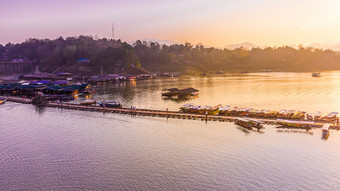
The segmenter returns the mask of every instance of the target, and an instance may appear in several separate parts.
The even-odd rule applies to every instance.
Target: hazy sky
[[[9,42],[21,42],[29,38],[49,38],[54,39],[60,36],[97,35],[101,38],[111,38],[111,22],[115,24],[115,38],[125,41],[132,41],[137,39],[148,38],[181,42],[187,41],[194,44],[201,43],[221,47],[230,44],[245,42],[251,42],[258,45],[280,46],[293,44],[330,43],[340,43],[340,0],[334,0],[0,0],[0,43],[5,44]]]

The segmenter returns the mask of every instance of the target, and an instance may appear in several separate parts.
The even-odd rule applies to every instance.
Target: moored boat
[[[121,108],[122,106],[121,104],[115,101],[104,101],[102,102],[98,102],[99,105],[103,107],[117,108]]]
[[[312,73],[312,77],[322,77],[321,73]]]
[[[242,108],[238,109],[238,113],[237,111],[238,115],[245,116],[249,115],[249,112],[254,108]]]
[[[4,104],[7,100],[8,99],[4,97],[0,97],[0,104]]]
[[[293,119],[304,120],[306,115],[306,112],[300,111],[296,111],[291,118]]]
[[[242,127],[249,129],[255,128],[257,129],[261,129],[265,127],[263,127],[263,123],[262,121],[246,118],[237,118],[239,119],[235,119],[235,124],[236,124]]]
[[[217,115],[219,112],[219,107],[223,105],[220,104],[215,106],[214,106],[207,110],[208,114],[211,115]]]
[[[193,106],[188,107],[187,112],[190,113],[198,113],[198,110],[202,107],[200,105],[196,106],[195,105]]]
[[[312,121],[314,120],[313,115],[311,113],[307,113],[306,116],[307,120]]]
[[[82,105],[92,105],[97,103],[96,100],[84,100],[86,101],[79,103]]]
[[[53,101],[57,100],[62,101],[69,101],[74,100],[74,96],[70,95],[62,94],[52,95],[48,94],[44,94],[45,99],[48,101]]]
[[[264,117],[269,118],[276,118],[279,113],[280,112],[275,111],[271,111],[273,110],[269,111],[270,112],[266,113]]]
[[[208,110],[212,109],[211,108],[211,106],[206,106],[208,105],[201,107],[198,111],[198,113],[203,114],[208,114]]]
[[[315,126],[315,123],[314,122],[306,121],[297,121],[282,119],[277,119],[277,124],[281,125],[285,127],[298,128],[310,129],[311,127]]]
[[[338,122],[338,116],[337,118],[338,112],[332,112],[330,113],[329,113],[320,117],[318,120],[318,121],[323,122],[327,122],[331,123]]]
[[[180,107],[180,111],[183,112],[189,112],[189,108],[194,106],[194,104],[193,103],[190,103],[186,104]]]
[[[317,111],[314,116],[314,121],[317,121],[321,118],[322,114],[320,111]]]
[[[330,124],[324,124],[321,129],[322,133],[322,139],[328,139],[329,135],[329,132]]]
[[[219,115],[227,115],[227,112],[230,107],[228,104],[227,106],[223,107],[222,105],[219,109]]]

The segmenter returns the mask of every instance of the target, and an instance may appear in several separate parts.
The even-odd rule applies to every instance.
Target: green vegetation
[[[4,46],[0,45],[0,61],[9,61],[15,58],[20,58],[26,60],[34,60],[38,62],[42,71],[50,72],[57,71],[87,71],[93,73],[117,73],[124,69],[131,67],[142,67],[150,71],[169,72],[179,72],[187,74],[214,73],[218,71],[233,72],[259,72],[263,70],[282,71],[309,71],[340,70],[340,54],[330,50],[323,50],[300,46],[298,50],[288,46],[275,48],[254,48],[250,50],[239,48],[234,50],[211,48],[206,48],[200,44],[194,46],[190,43],[170,45],[161,45],[156,42],[148,42],[137,40],[133,45],[117,40],[100,39],[96,40],[88,36],[80,36],[78,37],[69,37],[65,39],[61,37],[55,40],[43,39],[31,39],[19,44],[7,44]],[[80,58],[90,59],[89,63],[79,61]]]

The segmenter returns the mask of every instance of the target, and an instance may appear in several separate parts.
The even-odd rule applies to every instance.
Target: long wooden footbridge
[[[88,105],[73,104],[65,102],[63,103],[49,102],[43,106],[49,107],[67,109],[74,110],[89,111],[109,113],[113,113],[133,115],[143,116],[160,117],[172,118],[183,119],[189,119],[207,121],[233,122],[235,119],[240,118],[237,116],[210,115],[192,113],[184,113],[176,111],[153,110],[149,109],[142,109],[120,108],[110,108],[98,106]],[[33,104],[31,99],[16,97],[6,97],[8,101],[21,103],[28,104]],[[274,125],[278,123],[278,120],[276,119],[252,118],[258,120],[259,120],[267,124]],[[325,123],[314,123],[312,127],[322,127]],[[332,125],[331,128],[334,129],[340,129],[340,126],[336,125]]]

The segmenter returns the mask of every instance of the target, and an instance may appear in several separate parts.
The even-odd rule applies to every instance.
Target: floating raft
[[[162,117],[183,119],[204,120],[208,121],[233,122],[240,117],[235,116],[209,115],[194,113],[184,113],[173,111],[156,110],[146,109],[117,108],[110,108],[98,106],[86,105],[63,103],[50,102],[45,105],[47,107],[61,108],[66,109],[86,111],[92,111],[101,112],[114,113],[134,115],[148,116],[157,117]],[[264,119],[252,118],[248,117],[247,119],[256,120],[262,123],[274,125],[275,124],[279,125],[282,124],[282,120],[276,119]],[[321,128],[321,127],[328,123],[317,122],[319,123],[300,121],[296,121],[290,120],[291,123],[303,125],[307,123],[312,127],[317,127]],[[6,97],[8,101],[29,104],[33,103],[31,99],[15,97]],[[340,129],[340,126],[336,125],[330,125],[330,129]]]

